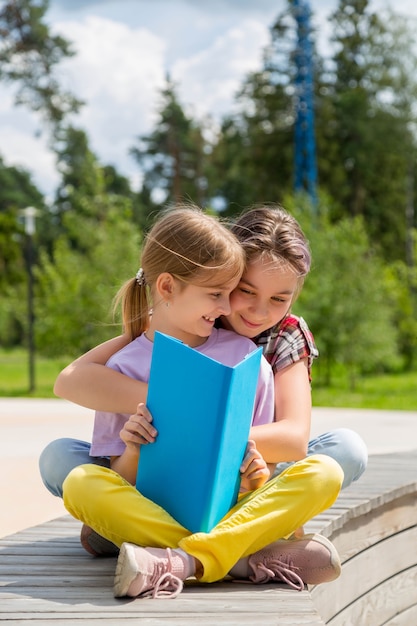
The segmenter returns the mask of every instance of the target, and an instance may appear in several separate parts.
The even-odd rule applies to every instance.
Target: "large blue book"
[[[141,447],[136,486],[143,495],[161,506],[182,525],[192,532],[209,532],[224,516],[237,501],[240,482],[240,467],[245,452],[252,420],[262,349],[255,349],[240,362],[231,368],[189,347],[178,340],[161,333],[155,333],[147,400],[147,406],[153,417],[153,422],[158,434],[155,442]]]

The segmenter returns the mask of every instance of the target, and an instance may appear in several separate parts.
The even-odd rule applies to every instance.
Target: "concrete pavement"
[[[91,438],[93,411],[59,399],[42,399],[0,398],[0,495],[2,503],[0,517],[0,538],[5,536],[65,514],[65,509],[60,499],[53,497],[42,484],[38,469],[38,457],[48,442],[59,437],[73,437],[86,440]],[[417,412],[313,408],[312,437],[337,427],[348,427],[360,434],[367,445],[370,454],[376,454],[417,449]]]
[[[10,399],[0,398],[0,495],[2,504],[0,514],[0,538],[4,536],[66,514],[62,501],[49,493],[44,486],[39,475],[38,464],[39,455],[48,442],[56,438],[68,436],[88,440],[91,436],[93,417],[93,411],[89,410],[59,399]]]

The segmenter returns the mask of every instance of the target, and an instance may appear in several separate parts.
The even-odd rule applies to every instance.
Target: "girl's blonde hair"
[[[244,251],[235,236],[218,219],[205,213],[194,205],[182,205],[171,208],[163,213],[146,236],[144,241],[140,263],[142,270],[138,276],[127,281],[121,288],[116,296],[114,308],[121,302],[124,331],[130,334],[131,340],[140,335],[149,327],[149,317],[152,305],[152,290],[158,276],[166,271],[184,284],[219,286],[240,278],[243,272],[245,261]]]
[[[311,269],[311,254],[309,244],[297,220],[279,205],[254,207],[245,212],[236,220],[231,229],[239,241],[245,252],[247,265],[260,259],[279,263],[286,267],[290,267],[298,277],[297,290],[297,296],[303,285],[304,279]]]

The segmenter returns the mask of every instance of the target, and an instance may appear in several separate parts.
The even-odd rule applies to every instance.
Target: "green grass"
[[[313,402],[314,406],[331,407],[362,408],[393,410],[417,410],[417,371],[398,374],[386,374],[375,376],[366,376],[357,381],[355,389],[350,391],[346,377],[335,378],[331,387],[325,387],[315,383],[313,377]]]
[[[35,355],[35,391],[29,394],[29,364],[28,353],[24,350],[19,348],[8,351],[0,349],[0,397],[30,397],[51,398],[55,397],[53,393],[53,385],[58,374],[71,360],[70,358],[50,359]]]
[[[394,410],[417,410],[417,372],[401,374],[387,374],[376,376],[369,376],[358,379],[355,391],[350,391],[346,377],[341,372],[335,376],[331,387],[321,386],[318,374],[313,367],[313,402],[314,406],[356,408],[366,408]],[[54,398],[53,385],[58,374],[72,359],[68,357],[62,357],[58,359],[47,359],[38,355],[35,356],[35,378],[36,388],[33,393],[29,393],[28,356],[26,351],[22,349],[15,349],[10,351],[0,350],[0,397],[31,397]]]

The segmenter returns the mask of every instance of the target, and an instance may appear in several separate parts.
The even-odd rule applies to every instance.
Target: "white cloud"
[[[7,165],[23,168],[31,173],[33,181],[41,189],[50,194],[54,188],[55,189],[59,181],[55,165],[55,157],[48,149],[43,137],[38,137],[33,132],[29,132],[25,124],[21,129],[17,124],[12,125],[2,125],[2,146],[7,147],[7,154],[4,159]]]
[[[143,28],[131,29],[128,25],[95,16],[88,16],[80,22],[62,22],[55,25],[55,29],[72,41],[77,52],[76,56],[61,65],[67,87],[86,103],[74,123],[87,130],[93,148],[103,162],[121,165],[124,172],[129,169],[133,171],[133,166],[127,152],[134,142],[135,136],[146,131],[151,123],[158,91],[164,83],[164,59],[165,43],[159,38]]]
[[[260,67],[262,50],[268,41],[269,36],[263,25],[253,20],[246,20],[215,39],[210,46],[187,59],[181,59],[174,63],[172,70],[172,76],[179,86],[183,104],[191,103],[194,109],[198,115],[211,114],[215,116],[219,116],[231,110],[233,100],[236,92],[241,84],[243,78],[247,73]]]
[[[132,29],[125,24],[92,15],[79,22],[62,22],[55,25],[55,29],[73,42],[77,55],[61,66],[69,68],[75,88],[89,100],[104,96],[112,98],[116,104],[124,103],[132,98],[144,100],[160,80],[160,70],[164,54],[165,44],[161,39],[144,28]]]
[[[47,193],[51,193],[58,183],[58,178],[55,168],[55,156],[48,150],[46,134],[41,132],[42,126],[39,115],[29,111],[24,107],[14,105],[15,89],[8,85],[1,85],[2,95],[0,102],[0,123],[1,133],[0,154],[6,165],[26,169],[31,175],[34,184]]]

